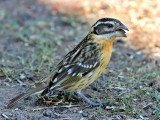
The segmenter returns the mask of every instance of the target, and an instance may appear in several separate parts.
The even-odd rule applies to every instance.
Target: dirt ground
[[[5,106],[11,98],[15,97],[17,94],[21,93],[31,86],[34,82],[46,77],[52,69],[54,69],[58,63],[68,51],[85,37],[91,25],[95,22],[94,20],[88,21],[84,18],[75,16],[71,14],[66,14],[45,4],[42,2],[30,0],[1,0],[0,3],[0,119],[27,120],[53,120],[57,119],[74,120],[147,120],[156,120],[160,119],[160,66],[159,61],[155,56],[155,59],[151,59],[149,52],[143,52],[146,50],[138,47],[132,43],[135,37],[131,37],[123,39],[117,39],[114,43],[113,54],[110,62],[102,76],[91,85],[84,89],[83,93],[88,96],[91,100],[104,101],[106,104],[96,107],[90,106],[81,100],[62,100],[49,106],[35,96],[34,95],[22,100],[12,108],[6,109]],[[151,48],[157,51],[159,50],[159,43],[155,48]],[[134,29],[132,29],[130,35],[133,33]],[[158,54],[154,50],[154,54]]]

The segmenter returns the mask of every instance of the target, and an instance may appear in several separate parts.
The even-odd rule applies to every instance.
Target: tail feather
[[[43,83],[37,83],[36,85],[35,83],[35,88],[31,88],[26,91],[27,92],[22,93],[10,100],[8,104],[7,103],[6,108],[10,108],[11,107],[15,104],[22,99],[27,97],[31,95],[40,91],[41,91],[47,87],[47,84]]]
[[[43,92],[44,94],[43,90],[47,90],[45,89],[47,88],[50,81],[53,77],[53,76],[56,74],[52,72],[48,75],[49,76],[44,79],[40,81],[42,82],[38,82],[34,84],[34,88],[31,88],[26,91],[23,93],[10,100],[8,104],[7,103],[6,108],[12,107],[12,106],[22,99],[27,97],[31,95],[36,93],[36,94],[40,92]],[[45,91],[46,94],[47,91]]]

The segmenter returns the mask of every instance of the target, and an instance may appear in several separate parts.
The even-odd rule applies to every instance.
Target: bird
[[[43,96],[54,90],[60,90],[76,92],[83,100],[89,104],[94,105],[100,105],[100,103],[89,100],[81,91],[84,88],[88,86],[96,80],[102,73],[108,64],[110,60],[112,52],[113,41],[118,37],[127,37],[126,32],[127,31],[129,31],[127,27],[119,20],[114,18],[110,18],[106,17],[107,18],[102,18],[96,21],[91,27],[89,31],[89,32],[84,39],[67,54],[64,57],[60,62],[55,69],[51,71],[47,77],[43,79],[39,82],[37,82],[30,88],[24,92],[10,100],[6,106],[7,108],[11,107],[16,103],[22,99],[23,99],[33,94],[39,94]]]

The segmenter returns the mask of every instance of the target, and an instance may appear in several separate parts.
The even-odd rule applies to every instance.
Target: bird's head
[[[97,37],[105,39],[110,39],[118,37],[127,37],[125,33],[126,33],[125,30],[129,31],[127,27],[123,24],[119,20],[111,18],[101,18],[103,19],[99,19],[91,28],[90,32],[91,34],[95,34]]]

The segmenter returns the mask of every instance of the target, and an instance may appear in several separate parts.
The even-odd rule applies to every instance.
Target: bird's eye
[[[114,26],[111,24],[106,24],[108,28],[112,28]]]

